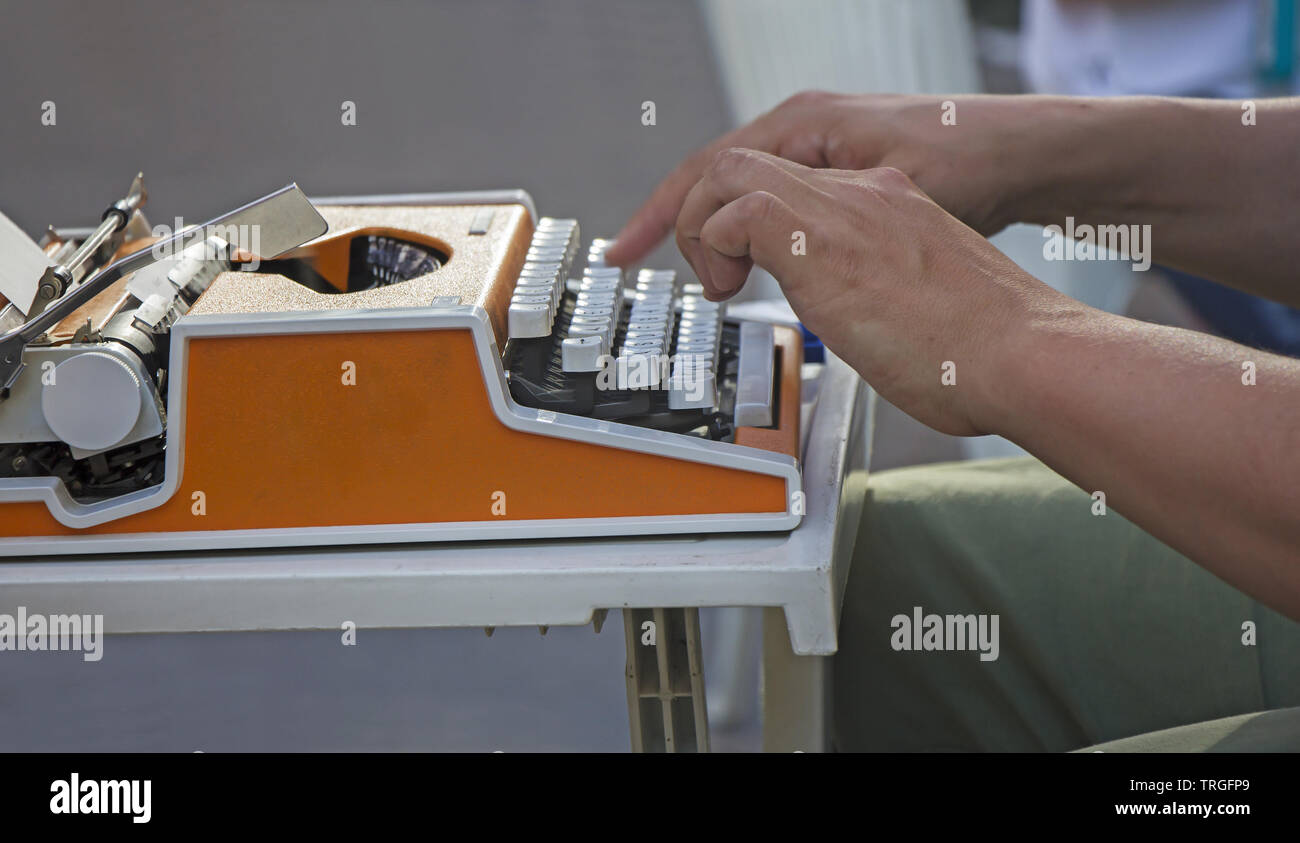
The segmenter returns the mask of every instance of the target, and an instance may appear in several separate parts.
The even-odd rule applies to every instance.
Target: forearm
[[[1153,261],[1300,307],[1300,237],[1294,232],[1300,201],[1300,99],[1257,101],[1254,125],[1244,125],[1241,102],[1162,98],[1104,99],[1029,97],[1021,102],[1019,123],[1026,138],[1019,145],[1019,165],[1027,175],[1009,173],[1008,180],[1021,186],[1010,200],[1016,221],[1063,226],[1068,215],[1079,225],[1149,225]]]
[[[989,384],[987,428],[1012,439],[1090,493],[1104,491],[1106,504],[1226,581],[1273,607],[1300,620],[1300,363],[1192,332],[1142,323],[1062,303],[1015,338]],[[1244,363],[1252,363],[1254,385],[1244,384]]]

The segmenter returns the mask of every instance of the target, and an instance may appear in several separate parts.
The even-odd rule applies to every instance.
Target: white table
[[[698,629],[698,607],[764,606],[764,748],[778,751],[827,749],[830,719],[829,656],[835,652],[839,610],[860,512],[843,505],[845,475],[866,466],[873,395],[849,367],[829,357],[813,401],[807,401],[803,472],[807,511],[803,522],[794,532],[610,539],[453,543],[49,558],[42,561],[0,561],[0,612],[104,615],[105,633],[337,629],[348,619],[360,628],[600,625],[608,608],[641,611],[624,611],[629,650],[628,687],[634,749],[708,749]],[[642,644],[646,620],[665,630],[652,648]]]

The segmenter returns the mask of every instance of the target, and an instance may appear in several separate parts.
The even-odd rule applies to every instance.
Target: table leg
[[[625,609],[623,613],[627,651],[626,678],[632,751],[637,752],[709,752],[709,741],[698,608]]]
[[[784,609],[779,608],[764,608],[763,637],[762,685],[763,748],[765,752],[830,752],[833,691],[831,681],[832,658],[819,656],[797,656],[792,651]]]

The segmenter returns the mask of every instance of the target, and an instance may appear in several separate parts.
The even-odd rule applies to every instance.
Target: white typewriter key
[[[554,274],[548,275],[536,274],[520,275],[515,287],[526,286],[533,288],[543,288],[549,291],[560,286],[558,276]]]
[[[610,350],[609,331],[607,327],[595,325],[571,325],[566,339],[582,337],[589,337],[597,340],[602,354],[608,354]]]
[[[635,389],[661,389],[662,373],[660,366],[662,356],[656,352],[643,353],[626,351],[618,359],[618,372],[620,384],[626,384],[626,388]]]
[[[553,306],[553,300],[549,294],[529,294],[525,292],[521,292],[517,289],[511,300],[511,304],[544,304],[549,308]]]
[[[695,282],[683,284],[681,292],[685,296],[703,296],[705,292],[702,284]]]
[[[711,349],[683,349],[679,347],[676,353],[677,357],[682,361],[684,366],[695,369],[713,369],[713,353]]]
[[[666,331],[664,326],[660,326],[640,327],[634,328],[630,326],[626,332],[626,336],[628,340],[639,339],[653,339],[661,341],[666,340]]]
[[[539,291],[544,292],[549,295],[557,286],[556,277],[546,278],[542,277],[524,276],[519,279],[516,283],[516,291],[527,289],[531,291]]]
[[[516,285],[515,295],[539,295],[546,296],[550,303],[553,311],[558,313],[561,300],[561,293],[559,289],[556,285],[528,285],[520,283]]]
[[[578,319],[570,321],[566,335],[569,336],[596,336],[603,337],[607,331],[607,325],[596,320],[586,321]]]
[[[617,279],[605,279],[585,277],[580,281],[579,289],[589,291],[613,292],[619,290],[620,284]]]
[[[601,306],[613,308],[620,299],[616,291],[579,290],[577,297],[577,301],[580,306],[584,304],[588,306]]]
[[[608,333],[611,325],[610,321],[605,318],[597,317],[577,316],[570,320],[570,334],[579,333],[577,332],[586,333],[596,332],[602,334]]]
[[[547,336],[551,333],[552,321],[552,312],[549,304],[534,304],[512,303],[508,311],[508,329],[510,338],[534,338]]]
[[[634,337],[629,339],[625,337],[624,348],[653,347],[664,348],[667,344],[666,339],[662,336]]]
[[[712,371],[674,371],[669,383],[668,402],[670,410],[697,409],[712,409],[717,403],[716,378]]]
[[[516,289],[523,287],[527,287],[531,289],[540,289],[549,292],[560,287],[559,281],[558,277],[554,276],[547,277],[543,276],[521,276],[516,283]]]
[[[592,372],[599,371],[601,358],[604,353],[602,349],[602,339],[598,336],[572,336],[564,339],[561,345],[561,368],[567,372]]]
[[[516,289],[523,287],[544,290],[550,292],[558,287],[558,276],[553,274],[548,276],[539,274],[535,275],[521,275],[516,284]]]
[[[632,313],[632,317],[637,321],[644,321],[667,322],[669,311],[666,306],[646,306],[642,305],[633,308]]]
[[[576,307],[574,310],[574,318],[586,318],[599,319],[607,323],[612,317],[612,308],[582,307]]]
[[[716,325],[698,324],[682,325],[678,328],[677,335],[680,341],[707,341],[711,343],[716,343],[718,338],[718,329]]]

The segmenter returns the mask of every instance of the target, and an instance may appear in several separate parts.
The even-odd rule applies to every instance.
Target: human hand
[[[940,207],[903,173],[890,167],[865,170],[814,169],[762,152],[738,148],[721,151],[684,198],[676,226],[678,242],[712,300],[734,296],[756,263],[773,274],[800,320],[862,375],[883,397],[932,428],[957,436],[996,432],[996,378],[1018,335],[1036,321],[1078,311],[1077,305],[1022,271],[984,238]]]

